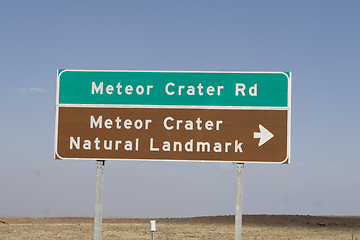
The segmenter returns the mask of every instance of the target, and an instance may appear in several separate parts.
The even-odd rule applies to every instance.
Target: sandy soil
[[[242,239],[262,239],[273,240],[298,239],[319,240],[323,239],[360,240],[360,217],[324,217],[288,215],[245,215],[243,218],[243,224]],[[27,218],[8,218],[0,217],[0,239],[75,239],[77,240],[93,238],[93,219],[89,218],[41,218],[37,219]],[[218,216],[216,217],[176,218],[168,218],[156,219],[157,223],[157,230],[155,234],[155,240],[185,239],[200,240],[225,240],[234,239],[234,216]],[[150,239],[150,219],[123,219],[104,219],[102,239],[106,240],[115,239],[122,239],[126,240],[135,239]]]

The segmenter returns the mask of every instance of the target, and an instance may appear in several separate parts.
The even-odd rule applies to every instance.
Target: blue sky
[[[101,1],[30,1],[2,1],[0,5],[0,117],[0,189],[1,195],[0,216],[29,216],[33,217],[72,216],[94,216],[96,163],[89,161],[55,161],[53,157],[55,120],[56,69],[150,70],[253,71],[292,71],[292,124],[291,165],[246,164],[244,175],[244,214],[360,215],[360,193],[358,184],[360,177],[359,137],[360,133],[359,91],[360,85],[358,70],[360,66],[359,1]],[[232,164],[208,163],[108,162],[105,169],[104,216],[115,217],[173,217],[235,214],[235,200],[236,166]]]

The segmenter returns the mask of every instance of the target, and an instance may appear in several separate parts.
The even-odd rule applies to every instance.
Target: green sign
[[[91,105],[95,104],[106,105],[122,105],[179,106],[240,107],[289,107],[290,83],[290,72],[187,72],[165,71],[115,71],[85,70],[58,70],[58,92],[57,94],[58,104],[70,104]]]

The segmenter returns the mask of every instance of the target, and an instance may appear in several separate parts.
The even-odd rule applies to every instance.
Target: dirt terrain
[[[360,240],[360,217],[311,216],[287,215],[244,215],[243,222],[242,239],[264,239],[268,240],[303,239],[313,240],[322,239]],[[12,218],[0,217],[0,239],[72,239],[77,240],[93,238],[93,219],[89,218]],[[234,216],[219,216],[215,217],[175,218],[166,218],[156,219],[157,225],[157,230],[155,233],[155,239],[160,240],[183,239],[200,240],[227,240],[234,239]],[[150,219],[140,219],[120,218],[118,219],[104,219],[102,239],[106,240],[115,239],[122,239],[126,240],[135,239],[150,239]]]

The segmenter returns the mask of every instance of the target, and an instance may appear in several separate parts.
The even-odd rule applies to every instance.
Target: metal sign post
[[[95,209],[94,230],[94,240],[101,240],[102,226],[102,221],[103,201],[103,197],[104,177],[104,171],[105,161],[101,160],[97,160],[96,189],[96,196]]]
[[[244,163],[237,163],[237,173],[236,196],[236,205],[235,224],[235,240],[241,240],[242,224],[242,211],[243,191],[243,179]]]

